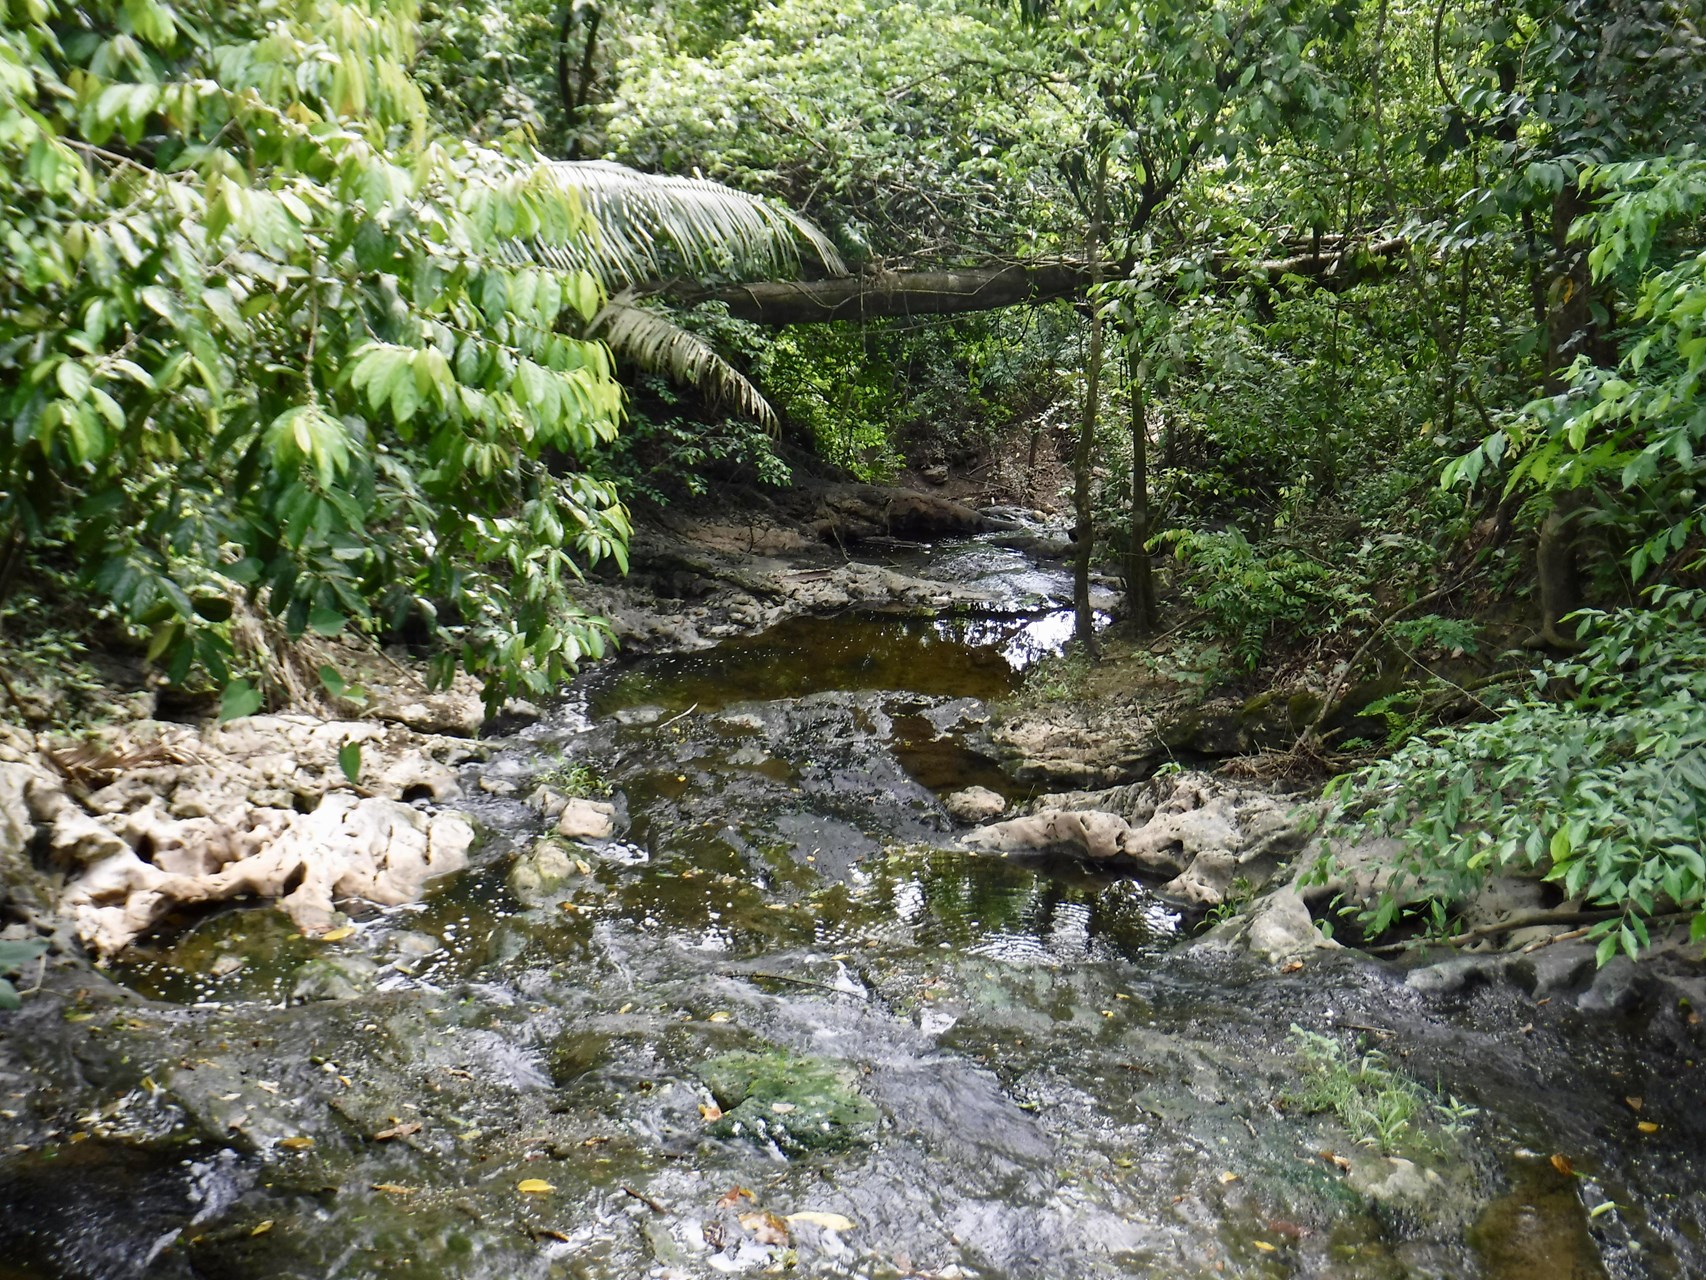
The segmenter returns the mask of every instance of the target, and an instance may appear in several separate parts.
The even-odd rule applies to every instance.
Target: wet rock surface
[[[787,1269],[813,1276],[1067,1280],[1134,1275],[1391,1277],[1688,1276],[1706,1271],[1706,1209],[1695,1192],[1706,1125],[1698,1104],[1702,1047],[1689,965],[1600,980],[1531,954],[1530,982],[1406,983],[1404,971],[1325,944],[1285,878],[1252,918],[1193,942],[1174,905],[1147,886],[1229,855],[1235,881],[1291,857],[1290,802],[1191,773],[1089,794],[1039,796],[996,768],[987,699],[1014,687],[1037,618],[1011,599],[1011,613],[965,619],[852,618],[593,673],[544,717],[451,768],[460,806],[488,835],[476,860],[409,903],[339,903],[348,925],[311,937],[273,907],[227,906],[125,949],[107,974],[63,966],[0,1028],[0,1195],[43,1212],[0,1215],[0,1275],[25,1277],[418,1278],[698,1277]],[[944,798],[974,786],[1064,820],[1100,819],[1172,860],[1144,882],[1076,855],[966,848]],[[1416,1111],[1372,1145],[1344,1113],[1300,1099],[1305,1030],[1331,1039],[1349,1064],[1372,1052],[1412,1085]],[[607,804],[609,827],[571,839],[556,829],[573,798]],[[1614,1015],[1583,1012],[1596,988]]]

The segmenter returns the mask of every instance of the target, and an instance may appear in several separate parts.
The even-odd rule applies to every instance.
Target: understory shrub
[[[1571,898],[1609,914],[1592,926],[1601,965],[1620,950],[1633,956],[1650,943],[1648,924],[1655,916],[1692,912],[1692,937],[1706,937],[1706,857],[1702,853],[1702,798],[1706,791],[1706,591],[1660,592],[1657,608],[1578,613],[1581,653],[1540,666],[1527,690],[1505,701],[1491,721],[1443,729],[1412,738],[1390,758],[1329,784],[1328,834],[1344,843],[1382,831],[1401,835],[1404,853],[1387,889],[1363,921],[1371,936],[1389,928],[1417,896],[1450,902],[1470,892],[1493,873],[1511,867],[1537,872]]]

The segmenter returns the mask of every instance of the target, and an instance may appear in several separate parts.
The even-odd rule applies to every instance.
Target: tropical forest
[[[1706,3],[1687,0],[0,0],[0,1280],[698,1280],[721,1275],[883,1280],[1688,1280],[1706,1273]]]

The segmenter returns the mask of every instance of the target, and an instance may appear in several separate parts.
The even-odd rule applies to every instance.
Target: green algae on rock
[[[775,1052],[738,1051],[709,1060],[698,1071],[723,1112],[712,1124],[709,1132],[722,1137],[744,1136],[760,1143],[770,1141],[785,1152],[845,1150],[868,1140],[875,1128],[878,1110],[858,1089],[856,1069],[844,1064]]]

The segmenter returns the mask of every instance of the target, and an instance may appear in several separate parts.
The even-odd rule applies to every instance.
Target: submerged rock
[[[842,1150],[868,1140],[876,1128],[877,1108],[858,1090],[858,1071],[847,1065],[810,1057],[745,1051],[719,1056],[702,1065],[699,1075],[723,1112],[709,1130],[720,1137],[744,1136],[761,1143],[769,1141],[785,1151]]]

